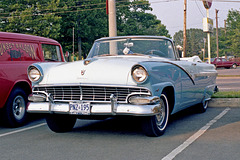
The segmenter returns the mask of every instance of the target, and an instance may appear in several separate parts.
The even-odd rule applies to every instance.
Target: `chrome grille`
[[[80,100],[94,102],[109,102],[110,100],[110,95],[113,94],[117,97],[118,102],[126,102],[127,100],[128,95],[132,94],[143,95],[149,95],[151,94],[149,90],[145,88],[135,87],[137,88],[125,87],[113,87],[93,86],[48,86],[46,87],[33,87],[33,92],[34,90],[36,95],[37,91],[43,91],[51,95],[52,99],[56,101],[69,101]]]

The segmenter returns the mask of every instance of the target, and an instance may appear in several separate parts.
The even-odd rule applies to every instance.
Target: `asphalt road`
[[[240,89],[240,67],[236,68],[238,69],[217,69],[219,77],[218,75],[216,82],[218,87],[220,91],[239,91]]]
[[[218,68],[217,71],[219,75],[234,75],[232,76],[237,75],[239,76],[240,74],[240,68],[238,65],[237,69],[232,69]]]
[[[219,89],[219,91],[239,91],[240,89],[240,77],[217,77],[217,78],[216,82]]]
[[[0,157],[4,160],[56,160],[76,159],[87,160],[162,160],[170,159],[179,160],[234,160],[239,159],[240,155],[239,149],[240,147],[240,108],[209,108],[204,114],[198,114],[192,108],[179,113],[171,117],[167,130],[163,136],[155,138],[146,136],[142,133],[139,125],[137,119],[118,119],[96,120],[92,121],[79,119],[72,132],[64,133],[55,133],[49,130],[43,119],[39,119],[31,122],[24,127],[12,129],[6,128],[0,126]]]

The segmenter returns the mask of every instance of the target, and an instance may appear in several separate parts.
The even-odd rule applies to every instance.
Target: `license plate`
[[[85,115],[89,115],[90,113],[90,103],[81,102],[83,103],[70,102],[69,105],[69,110],[70,114]]]

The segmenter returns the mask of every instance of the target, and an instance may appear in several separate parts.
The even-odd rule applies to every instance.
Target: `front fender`
[[[161,82],[163,83],[159,83],[152,85],[152,89],[151,89],[153,96],[157,96],[160,97],[163,92],[165,88],[170,87],[172,87],[175,91],[174,86],[171,82]]]
[[[34,63],[29,66],[27,70],[28,70],[27,74],[28,73],[31,67],[37,68],[40,72],[41,74],[41,78],[40,80],[36,82],[32,82],[32,86],[38,85],[43,79],[45,75],[46,76],[48,71],[52,68],[59,65],[67,63],[65,62],[51,62],[53,63],[49,62],[44,62],[46,63]]]

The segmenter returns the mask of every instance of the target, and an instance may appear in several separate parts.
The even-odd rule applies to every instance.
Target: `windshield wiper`
[[[45,61],[54,61],[54,62],[58,60],[52,59],[45,59]]]
[[[101,55],[97,55],[93,57],[97,57],[110,56],[114,56],[116,55],[107,54],[103,54]]]
[[[131,54],[125,54],[128,55],[134,55],[145,56],[149,56],[144,54],[138,53],[133,53]]]

